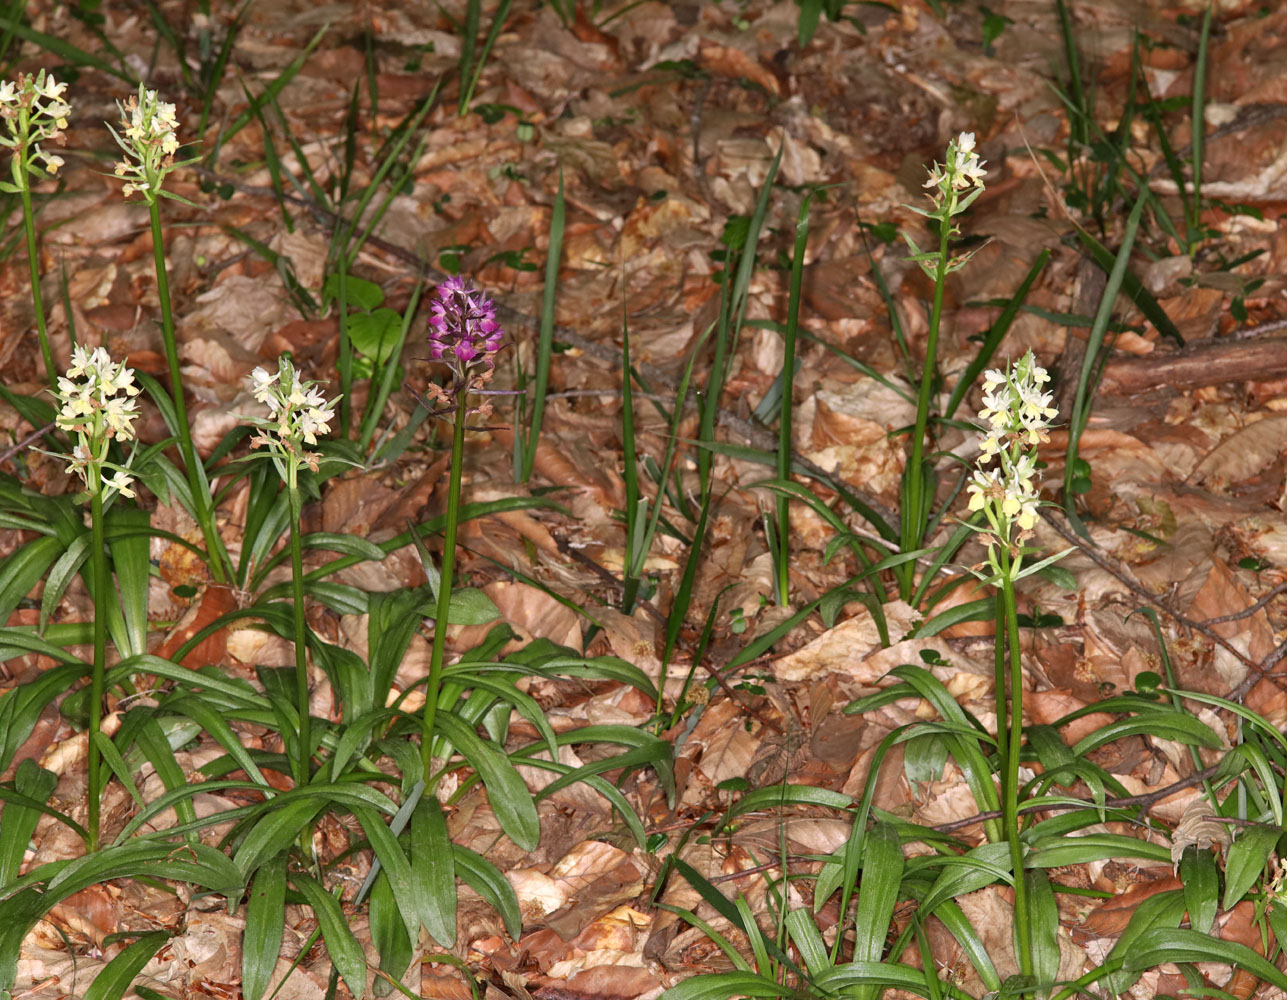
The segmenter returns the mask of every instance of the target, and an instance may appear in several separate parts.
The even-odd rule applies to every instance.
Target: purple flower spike
[[[496,318],[494,302],[483,292],[477,289],[467,280],[457,276],[448,279],[437,286],[435,299],[431,303],[428,336],[431,360],[447,360],[453,367],[460,366],[462,376],[464,368],[489,362],[491,357],[503,344],[503,331]]]

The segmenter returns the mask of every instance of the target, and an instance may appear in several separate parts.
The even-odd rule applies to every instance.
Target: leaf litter
[[[466,526],[463,566],[521,636],[614,653],[661,680],[657,616],[618,614],[609,577],[622,569],[619,332],[624,309],[635,352],[663,406],[718,304],[714,254],[725,218],[750,213],[774,151],[784,151],[766,254],[784,252],[798,186],[834,185],[816,208],[803,288],[809,341],[799,355],[796,447],[820,470],[896,509],[908,405],[841,359],[845,354],[899,383],[894,340],[871,266],[877,261],[913,342],[924,335],[927,286],[896,245],[873,243],[872,224],[911,225],[921,168],[956,130],[977,129],[1000,176],[974,209],[972,230],[995,235],[982,267],[964,270],[949,286],[945,372],[959,374],[1005,296],[1044,246],[1055,255],[1000,351],[1056,358],[1082,330],[1050,318],[1073,310],[1077,255],[1067,246],[1043,165],[1022,148],[1055,143],[1068,121],[1049,80],[1058,34],[1049,10],[1002,3],[1011,24],[986,53],[973,4],[939,18],[920,5],[864,8],[852,22],[824,22],[806,50],[795,47],[795,5],[638,3],[595,25],[582,13],[566,28],[548,5],[517,4],[484,72],[477,101],[502,113],[433,111],[414,178],[357,263],[393,303],[406,303],[416,260],[455,263],[497,293],[518,328],[533,329],[542,282],[539,264],[560,172],[570,205],[559,284],[551,403],[535,468],[565,512],[507,513]],[[1281,154],[1283,69],[1266,51],[1287,13],[1229,4],[1211,57],[1207,194],[1263,210],[1265,222],[1211,207],[1204,218],[1236,254],[1260,254],[1217,282],[1192,284],[1187,256],[1149,263],[1144,280],[1189,344],[1178,352],[1126,301],[1116,349],[1151,363],[1152,375],[1115,353],[1080,450],[1095,472],[1085,503],[1103,561],[1073,553],[1074,593],[1037,583],[1022,592],[1028,611],[1052,610],[1062,624],[1033,631],[1025,652],[1030,722],[1050,722],[1159,670],[1156,636],[1132,611],[1144,603],[1160,606],[1179,686],[1224,697],[1235,691],[1279,728],[1287,723],[1276,649],[1284,628],[1283,419],[1287,371],[1221,377],[1220,362],[1249,330],[1277,319],[1285,252],[1275,208],[1287,196]],[[900,641],[920,613],[887,603],[888,648],[864,605],[848,603],[831,624],[811,620],[735,676],[737,701],[716,686],[707,705],[672,730],[681,794],[672,810],[645,773],[624,787],[651,830],[669,839],[652,855],[615,846],[612,812],[579,785],[543,804],[544,842],[532,855],[505,841],[482,794],[464,797],[450,820],[453,838],[500,863],[518,894],[525,924],[514,942],[463,887],[458,952],[492,996],[653,997],[683,974],[728,967],[707,937],[649,903],[659,863],[673,851],[727,894],[742,893],[760,914],[782,843],[794,872],[811,871],[846,835],[827,811],[794,805],[729,829],[712,818],[733,804],[738,780],[763,788],[785,780],[859,794],[879,739],[905,721],[936,717],[928,702],[905,699],[856,719],[831,709],[885,685],[892,666],[926,662],[962,706],[993,727],[989,632]],[[169,245],[185,380],[193,396],[194,438],[204,452],[231,426],[249,369],[287,349],[318,378],[335,375],[335,325],[301,312],[281,274],[234,239],[233,226],[279,253],[302,288],[321,288],[329,220],[296,204],[286,233],[263,169],[221,174],[232,196],[212,200],[190,174],[178,192],[198,203]],[[144,980],[170,995],[231,994],[239,978],[238,917],[194,899],[130,882],[98,886],[64,900],[25,944],[19,975],[32,997],[80,990],[120,945],[104,943],[120,929],[178,931]],[[69,327],[147,370],[161,371],[144,218],[109,194],[90,161],[74,161],[46,217],[51,303],[65,274],[69,309],[52,310],[54,351],[69,353]],[[380,128],[397,121],[459,57],[459,40],[439,13],[418,7],[344,11],[280,99],[284,120],[322,184],[336,175],[349,82],[363,73],[362,33],[374,44]],[[732,455],[716,455],[713,475],[725,487],[666,693],[675,696],[707,613],[738,606],[750,632],[719,616],[713,648],[739,649],[772,614],[761,491],[747,488],[764,470]],[[382,540],[441,509],[438,441],[391,466],[338,481],[306,516],[311,526]],[[1067,874],[1112,898],[1061,910],[1060,973],[1072,979],[1109,948],[1143,898],[1177,884],[1168,866],[1109,864]],[[889,813],[976,837],[978,806],[952,763],[940,779],[915,780],[897,752],[884,765],[876,802]],[[281,3],[255,5],[233,51],[247,78],[265,84],[308,42],[313,8]],[[616,685],[539,681],[532,688],[557,730],[583,722],[647,723],[652,705]],[[769,324],[739,343],[724,403],[730,443],[782,366],[782,338]],[[1143,735],[1100,762],[1135,796],[1181,784],[1195,765],[1167,741]],[[39,373],[23,344],[25,275],[13,256],[0,269],[0,358],[14,392],[35,391]],[[155,652],[164,657],[241,598],[201,578],[201,566],[161,545],[162,578],[200,591]],[[1120,100],[1132,28],[1114,5],[1076,5],[1109,102]],[[844,566],[822,558],[831,532],[813,511],[794,506],[792,583],[805,601],[843,580]],[[55,795],[76,816],[84,738],[51,715],[14,760],[36,755],[61,778]],[[506,472],[512,432],[498,428],[471,436],[466,500],[515,494]],[[185,663],[290,664],[287,644],[231,629],[200,644]],[[1191,786],[1157,800],[1150,815],[1177,825],[1174,845],[1221,843]],[[1192,61],[1183,44],[1147,53],[1149,81],[1163,99],[1189,94]],[[109,13],[102,30],[123,53],[156,53],[158,78],[178,76],[170,49],[154,50],[146,22]],[[763,265],[752,278],[747,316],[762,323],[784,317],[786,272]],[[683,562],[683,547],[661,535],[646,568],[659,582],[650,607],[665,611]],[[399,557],[343,578],[370,592],[423,582],[418,562]],[[1010,900],[996,887],[960,899],[976,928],[1007,926]],[[673,876],[658,901],[695,910],[745,949],[745,937]],[[323,996],[328,964],[313,948],[278,996]],[[78,841],[42,819],[28,864],[77,856]],[[467,996],[459,971],[439,964],[409,982],[425,996]],[[33,26],[94,50],[85,26],[60,9],[34,13]],[[1138,6],[1143,31],[1191,42],[1170,3]],[[361,653],[366,622],[321,611],[314,626]],[[262,133],[244,128],[224,147],[224,165],[262,163]],[[637,400],[640,448],[660,459],[670,427]],[[1219,934],[1256,945],[1246,902],[1220,917]],[[245,511],[234,491],[219,514],[230,547],[239,545]],[[225,81],[215,104],[229,118],[247,110],[245,92]],[[291,907],[287,936],[299,951],[312,927],[307,910]],[[29,655],[5,665],[12,684],[50,665]],[[419,637],[397,679],[411,685],[428,656]],[[1014,954],[1007,932],[985,942],[1003,975]],[[70,589],[57,620],[84,620],[86,595]],[[1132,133],[1144,171],[1162,162],[1156,144]],[[1070,744],[1104,722],[1091,715],[1064,728]],[[1179,374],[1186,354],[1205,351],[1207,375]],[[58,479],[32,458],[33,485],[54,493]],[[1172,992],[1166,967],[1136,988]],[[127,813],[129,800],[116,786],[104,815]],[[415,402],[397,392],[394,423],[405,423]],[[1056,471],[1064,454],[1057,434],[1042,455]],[[678,484],[692,488],[691,459],[681,451]],[[28,429],[6,408],[0,419],[14,437]],[[1175,184],[1153,173],[1153,191],[1171,198]],[[1228,308],[1236,296],[1251,318],[1239,325]],[[477,640],[465,627],[451,636],[457,650]],[[75,122],[71,146],[95,145]],[[692,438],[696,420],[684,411],[679,434]],[[587,608],[594,630],[560,601]],[[1040,525],[1043,548],[1066,544]],[[314,710],[333,710],[320,686]],[[413,383],[417,347],[404,354]]]

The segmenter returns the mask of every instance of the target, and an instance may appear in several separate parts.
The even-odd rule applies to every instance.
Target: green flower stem
[[[109,581],[106,561],[101,470],[91,464],[89,485],[91,492],[91,568],[93,583],[94,616],[93,623],[93,658],[91,674],[87,758],[89,851],[96,851],[99,845],[102,788],[101,757],[96,741],[101,725],[107,634],[107,608]]]
[[[15,176],[21,173],[21,181],[18,185],[21,197],[31,280],[31,293],[35,314],[41,352],[47,380],[51,388],[57,386],[57,375],[49,343],[40,282],[40,272],[38,250],[29,182],[26,172],[15,169]]]
[[[905,472],[904,507],[901,523],[901,550],[909,553],[919,547],[927,520],[928,500],[925,496],[925,479],[923,467],[924,446],[936,366],[937,344],[943,308],[945,280],[949,270],[949,245],[952,229],[949,212],[944,212],[940,219],[940,244],[934,284],[934,295],[928,331],[924,364],[919,389],[916,418],[911,441],[911,452]],[[899,568],[901,596],[906,599],[911,595],[916,563],[910,562]]]
[[[1010,554],[1005,544],[1000,544],[1001,589],[997,597],[997,655],[998,747],[1005,741],[1005,751],[1001,754],[1003,827],[1009,845],[1014,878],[1016,945],[1021,972],[1029,978],[1033,975],[1031,935],[1018,812],[1018,787],[1022,732],[1023,690],[1016,602]],[[1009,712],[1005,712],[1004,668],[1007,660],[1009,668]]]
[[[195,509],[194,513],[203,533],[212,574],[216,583],[226,582],[224,571],[224,550],[216,530],[209,489],[198,462],[191,436],[178,357],[165,258],[165,252],[159,207],[154,199],[149,204],[156,279],[162,318],[162,331],[170,373],[171,389],[178,429],[179,444]]]
[[[298,486],[297,469],[293,463],[288,468],[289,476],[287,491],[289,510],[289,538],[292,572],[294,635],[298,716],[298,751],[292,762],[296,787],[302,787],[309,782],[311,749],[309,690],[307,668],[307,638],[305,614],[301,530],[302,502]]]
[[[433,732],[442,672],[445,643],[452,588],[460,499],[468,390],[466,385],[458,384],[456,388],[456,412],[454,418],[450,472],[444,540],[429,675],[427,684],[421,747],[427,791],[432,789],[433,783],[431,779]]]

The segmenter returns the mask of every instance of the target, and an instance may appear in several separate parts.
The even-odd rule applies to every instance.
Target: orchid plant
[[[327,399],[317,387],[320,383],[303,380],[289,358],[282,356],[275,374],[257,367],[250,376],[252,396],[267,408],[267,416],[247,418],[259,431],[251,439],[252,447],[266,449],[259,454],[271,460],[285,484],[290,514],[289,525],[293,591],[297,709],[299,717],[298,742],[292,761],[296,786],[307,784],[310,774],[309,762],[313,747],[311,740],[301,530],[302,502],[299,484],[299,472],[305,468],[317,472],[318,456],[315,450],[319,436],[329,433],[336,401]]]
[[[1023,694],[1015,582],[1066,555],[1064,551],[1023,569],[1023,558],[1032,551],[1023,545],[1035,528],[1040,501],[1038,485],[1037,446],[1049,439],[1048,430],[1057,413],[1046,385],[1051,378],[1030,350],[1007,371],[986,371],[978,440],[980,455],[968,486],[970,511],[982,512],[987,526],[973,526],[987,544],[987,573],[980,566],[972,570],[982,581],[999,585],[995,617],[995,667],[994,690],[1002,780],[1002,820],[1014,874],[1016,953],[1025,976],[1033,973],[1035,962],[1028,910],[1027,887],[1018,822],[1019,763],[1022,738]]]
[[[16,81],[0,81],[0,118],[5,126],[0,133],[0,145],[12,149],[11,168],[12,182],[0,181],[0,191],[19,194],[22,204],[32,294],[42,357],[49,385],[54,386],[56,370],[49,342],[40,284],[40,272],[31,195],[31,178],[46,179],[55,175],[64,164],[63,158],[43,148],[42,143],[65,143],[64,133],[72,107],[63,99],[67,85],[42,69],[35,76],[20,73]]]
[[[946,277],[967,264],[975,250],[953,255],[950,241],[960,233],[953,219],[965,212],[985,189],[984,178],[987,173],[977,152],[974,132],[963,132],[949,143],[944,162],[934,164],[923,187],[930,189],[931,209],[907,206],[917,213],[937,222],[939,245],[936,251],[923,251],[907,232],[902,235],[912,251],[912,258],[935,284],[909,457],[904,471],[900,545],[904,554],[920,548],[929,520],[933,493],[931,471],[925,459],[925,440],[936,376],[938,341],[943,309]],[[898,568],[900,589],[906,599],[913,590],[915,562],[909,562]]]
[[[124,180],[123,192],[126,196],[141,195],[148,208],[151,226],[153,255],[164,345],[169,370],[174,419],[172,429],[177,437],[186,472],[194,516],[203,531],[211,572],[216,582],[225,582],[228,557],[215,525],[209,484],[193,443],[183,390],[169,287],[159,199],[186,200],[163,189],[168,176],[182,164],[174,161],[180,145],[177,135],[178,123],[175,105],[161,100],[156,92],[140,86],[138,93],[119,105],[120,121],[118,128],[107,127],[125,155],[115,166],[114,175]]]
[[[117,495],[134,497],[128,463],[118,464],[108,458],[113,441],[123,443],[135,440],[134,423],[138,415],[136,396],[140,393],[131,369],[113,361],[102,346],[91,351],[79,345],[74,348],[72,363],[65,376],[59,377],[54,394],[59,404],[56,425],[75,439],[67,469],[68,474],[78,476],[84,484],[91,507],[90,555],[95,609],[93,628],[94,650],[91,677],[87,757],[88,779],[88,829],[90,850],[97,849],[103,781],[100,740],[108,614],[107,607],[109,584],[105,551],[104,508]]]
[[[486,400],[471,409],[470,394],[490,395],[487,386],[494,371],[494,357],[503,345],[504,333],[497,320],[493,299],[458,275],[438,285],[431,306],[428,335],[430,360],[446,365],[449,377],[444,387],[430,381],[425,404],[433,415],[452,420],[453,428],[447,510],[437,596],[437,606],[422,732],[421,751],[427,780],[432,773],[434,721],[442,679],[446,629],[449,615],[459,514],[465,430],[470,417],[488,418],[492,407]]]

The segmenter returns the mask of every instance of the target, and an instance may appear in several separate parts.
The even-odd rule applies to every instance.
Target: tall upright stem
[[[299,737],[298,752],[292,762],[296,787],[303,787],[310,779],[311,742],[309,692],[307,669],[307,638],[305,616],[302,556],[301,529],[302,504],[297,481],[297,471],[294,466],[289,466],[290,480],[287,484],[289,514],[289,539],[292,570],[292,584],[296,671],[297,705],[299,720]]]
[[[35,312],[39,343],[47,381],[51,387],[57,386],[57,376],[48,337],[40,280],[40,272],[38,250],[29,183],[26,172],[15,170],[15,176],[21,173],[21,183],[18,185],[22,202],[31,285],[32,302]]]
[[[940,222],[940,244],[934,284],[934,295],[927,337],[924,366],[920,382],[916,418],[911,441],[911,452],[905,472],[906,509],[901,513],[901,548],[904,553],[920,548],[927,519],[928,500],[925,496],[924,446],[936,369],[937,343],[943,308],[945,279],[948,273],[950,239],[952,228],[949,216],[946,212]],[[900,591],[904,599],[908,599],[913,591],[915,564],[913,560],[900,569]]]
[[[149,205],[157,289],[161,312],[163,337],[170,374],[171,390],[177,425],[179,444],[195,509],[194,513],[203,533],[212,574],[217,583],[225,582],[223,548],[215,527],[208,485],[198,462],[191,436],[178,357],[168,281],[159,205],[154,200]]]
[[[421,749],[426,783],[431,782],[433,732],[441,679],[454,569],[454,561],[459,513],[468,389],[466,384],[458,382],[456,388],[456,410],[454,420],[445,531],[429,676],[427,683]]]
[[[89,851],[97,850],[99,843],[102,790],[101,757],[96,740],[101,728],[102,705],[104,690],[105,654],[107,635],[107,606],[109,585],[105,549],[101,473],[95,470],[90,473],[91,507],[91,569],[94,589],[93,652],[90,693],[87,759],[88,783],[88,817]]]
[[[1008,662],[1010,698],[1007,724],[1004,734],[1001,725],[1003,716],[998,715],[998,745],[1005,739],[1006,749],[1003,755],[1002,796],[1003,822],[1008,843],[1014,879],[1016,948],[1021,971],[1030,978],[1033,974],[1031,935],[1018,815],[1018,774],[1021,750],[1023,699],[1022,674],[1015,594],[1011,570],[1011,557],[1005,545],[1000,544],[1001,588],[998,598],[1004,616],[1005,658]],[[998,620],[998,641],[1002,625]]]

